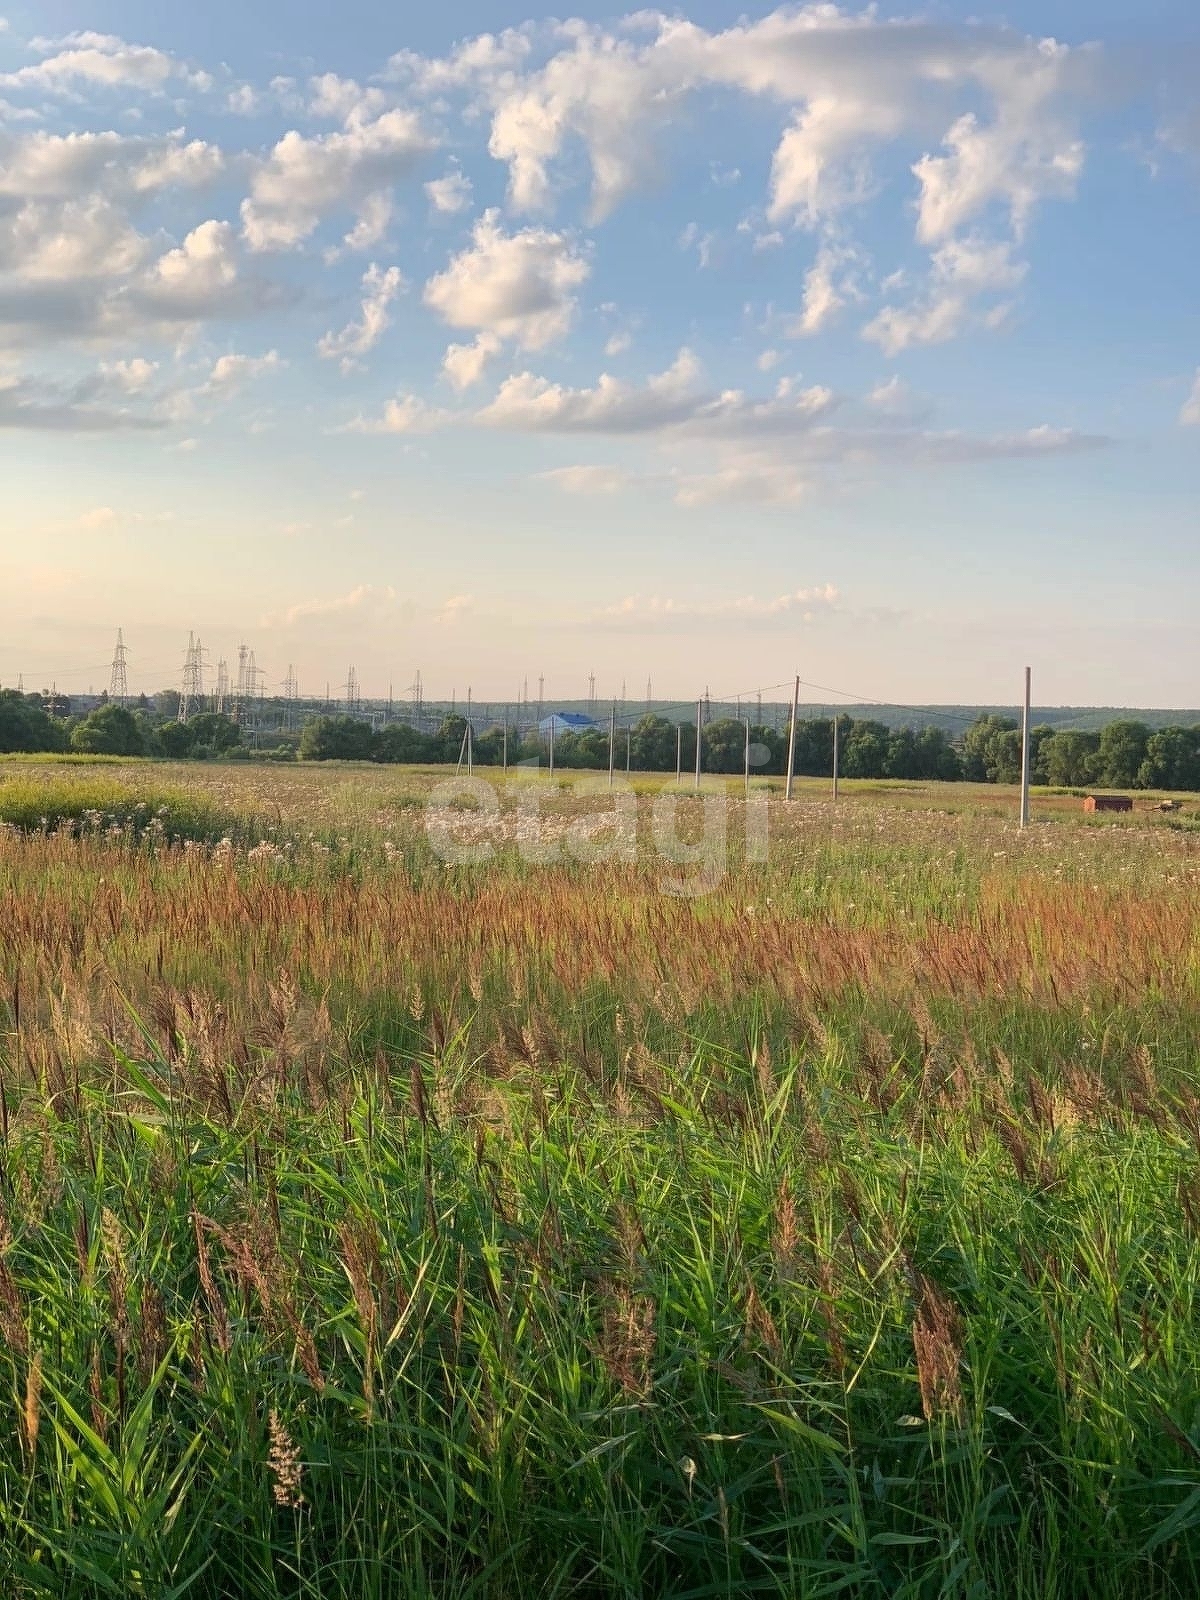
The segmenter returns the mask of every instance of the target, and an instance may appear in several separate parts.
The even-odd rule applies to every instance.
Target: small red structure
[[[1130,812],[1133,808],[1133,803],[1131,797],[1116,795],[1088,795],[1083,802],[1083,810],[1088,813],[1101,812]]]

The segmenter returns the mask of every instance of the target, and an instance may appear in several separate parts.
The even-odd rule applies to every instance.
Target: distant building
[[[547,737],[553,732],[556,737],[562,734],[583,732],[600,726],[595,720],[581,713],[555,712],[541,719],[538,725],[539,733]]]
[[[1133,808],[1133,803],[1131,797],[1116,795],[1089,795],[1084,799],[1083,810],[1088,813],[1101,812],[1130,812]]]

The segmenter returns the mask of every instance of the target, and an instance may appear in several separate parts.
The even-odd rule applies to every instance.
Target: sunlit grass
[[[837,809],[818,785],[773,810],[769,860],[748,865],[738,850],[705,894],[666,895],[647,817],[661,780],[641,782],[635,859],[536,866],[510,841],[484,866],[445,866],[425,840],[423,801],[445,772],[128,766],[86,776],[40,767],[0,784],[0,1186],[0,1593],[36,1596],[818,1596],[1177,1597],[1200,1588],[1200,856],[1195,837],[1139,814],[1117,826],[1087,827],[1058,801],[1048,823],[1018,834],[1009,795],[847,791]],[[564,839],[585,803],[571,784],[545,793],[548,837]],[[176,843],[128,823],[139,802],[148,815],[175,804]],[[730,836],[744,821],[731,783]]]

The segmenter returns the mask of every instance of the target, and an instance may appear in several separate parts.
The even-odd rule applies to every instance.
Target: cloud
[[[70,94],[78,83],[126,92],[163,93],[174,78],[202,91],[212,86],[208,74],[192,70],[172,55],[153,47],[131,44],[113,35],[83,30],[58,40],[34,39],[30,48],[44,54],[45,60],[0,76],[0,85],[12,88],[26,88],[61,94]]]
[[[339,359],[344,372],[351,370],[357,363],[357,359],[373,349],[389,325],[388,307],[404,287],[404,279],[398,267],[393,266],[383,271],[373,262],[362,278],[361,320],[346,325],[339,333],[328,332],[318,341],[317,352],[323,359]]]
[[[263,287],[240,278],[236,236],[229,222],[208,219],[187,233],[181,245],[166,252],[156,261],[133,291],[136,302],[145,310],[169,321],[196,321],[215,316],[237,314],[263,301]]]
[[[225,158],[221,149],[200,139],[186,140],[182,129],[163,136],[129,136],[112,131],[57,134],[41,130],[18,135],[0,131],[0,194],[26,200],[88,200],[100,195],[130,199],[172,188],[196,188],[217,179],[225,169]]]
[[[863,404],[878,416],[891,422],[912,424],[920,420],[931,411],[929,402],[920,397],[896,374],[891,378],[878,384],[866,396]]]
[[[127,360],[119,360],[112,363],[102,363],[99,372],[101,379],[125,394],[139,394],[144,392],[154,380],[159,364],[144,358],[138,357]]]
[[[451,414],[430,406],[414,394],[403,394],[388,400],[380,417],[371,419],[359,416],[335,431],[341,433],[357,433],[370,435],[415,434],[431,432],[445,425]]]
[[[436,141],[415,112],[393,108],[371,121],[353,123],[343,131],[308,139],[294,129],[284,134],[267,157],[258,163],[251,177],[250,192],[241,205],[243,233],[252,251],[286,250],[305,242],[326,216],[347,211],[362,213],[363,206],[413,171],[422,158],[436,148]]]
[[[715,620],[733,622],[760,622],[778,619],[813,621],[819,615],[839,608],[840,593],[832,584],[801,588],[765,599],[747,595],[709,600],[681,600],[668,597],[631,595],[594,613],[594,620],[602,624],[636,627],[666,625]]]
[[[1200,426],[1200,368],[1198,368],[1195,377],[1192,388],[1179,413],[1179,424],[1190,426]]]
[[[855,252],[826,241],[820,247],[813,265],[806,276],[801,313],[788,324],[787,332],[792,336],[810,336],[821,332],[834,320],[849,298],[858,294],[850,268],[857,259]]]
[[[722,503],[763,503],[771,505],[792,505],[808,497],[814,487],[814,476],[800,469],[793,461],[770,450],[737,447],[723,451],[716,466],[697,471],[678,471],[673,475],[674,499],[683,507],[696,508]]]
[[[585,496],[608,495],[615,493],[627,486],[630,480],[626,474],[614,467],[601,465],[580,464],[546,470],[535,475],[537,480],[548,483],[569,494]]]
[[[913,345],[945,342],[977,319],[974,304],[979,297],[1009,294],[1021,284],[1027,272],[1027,263],[1012,260],[1012,245],[1006,241],[989,241],[971,237],[949,241],[933,253],[930,278],[925,297],[906,307],[886,306],[863,328],[863,337],[879,344],[887,355],[894,355]],[[985,326],[996,326],[1008,309],[1007,302],[992,307],[982,320]]]
[[[533,227],[507,235],[499,225],[499,212],[489,209],[474,226],[471,245],[452,258],[446,269],[426,282],[423,300],[452,327],[485,330],[528,349],[541,349],[567,334],[575,312],[575,291],[589,278],[589,264],[566,235]]]
[[[254,357],[238,353],[227,353],[218,358],[214,363],[205,386],[209,392],[228,394],[239,388],[246,382],[278,370],[286,365],[276,350],[271,349],[262,356]]]
[[[590,173],[592,219],[601,219],[627,196],[661,179],[660,134],[677,121],[687,100],[714,89],[730,90],[780,107],[791,117],[773,156],[770,196],[771,217],[816,227],[874,193],[871,152],[885,141],[945,139],[948,155],[924,158],[917,180],[950,211],[969,217],[994,198],[1025,214],[1035,201],[1068,193],[1083,152],[1073,125],[1078,107],[1101,71],[1096,52],[1042,41],[1003,27],[844,11],[832,3],[783,8],[713,33],[677,15],[643,11],[611,29],[577,20],[482,36],[437,62],[397,56],[392,65],[417,91],[438,97],[460,91],[491,112],[490,153],[509,167],[509,202],[520,211],[546,208],[571,170],[571,146],[582,146]]]
[[[378,116],[387,106],[387,95],[378,87],[363,88],[355,80],[343,78],[332,71],[310,79],[311,96],[307,108],[311,116],[341,121],[350,126],[358,126]]]
[[[126,409],[101,406],[92,403],[95,390],[90,382],[66,390],[33,378],[10,376],[0,380],[0,429],[17,429],[64,433],[93,433],[158,429],[164,425],[160,418]]]
[[[1032,113],[1035,96],[1027,93],[1008,106],[994,124],[984,127],[972,111],[962,115],[949,129],[943,142],[949,153],[939,157],[924,155],[912,168],[920,186],[917,235],[923,242],[936,242],[952,235],[997,200],[1007,206],[1016,237],[1022,237],[1036,204],[1047,199],[1072,199],[1084,161],[1084,143],[1063,130],[1055,119],[1048,122]],[[1041,62],[1043,74],[1062,48],[1054,46]]]
[[[458,169],[453,169],[442,177],[426,183],[424,187],[433,209],[439,214],[450,215],[458,214],[468,208],[471,202],[472,188],[470,179]]]
[[[474,599],[472,595],[463,593],[449,597],[442,604],[436,613],[433,620],[440,626],[451,626],[469,614],[474,607]]]
[[[81,531],[90,532],[97,532],[114,525],[118,520],[116,511],[111,506],[100,506],[83,513],[77,521],[77,526]]]
[[[497,334],[485,330],[470,344],[450,344],[443,357],[443,372],[456,390],[461,392],[480,381],[489,363],[501,350],[502,342]]]
[[[593,389],[575,389],[551,383],[528,372],[512,376],[502,384],[494,400],[477,414],[477,421],[486,426],[546,433],[643,434],[671,431],[679,435],[721,437],[791,433],[808,427],[837,402],[829,389],[817,387],[796,391],[785,380],[771,399],[755,400],[736,390],[715,393],[704,390],[700,365],[692,351],[683,349],[671,367],[637,386],[603,373]]]
[[[299,624],[339,617],[365,611],[379,612],[390,608],[397,598],[393,587],[362,584],[339,596],[317,598],[297,603],[281,613],[272,613],[262,619],[263,626],[268,628],[293,627]]]
[[[366,197],[361,204],[359,216],[353,228],[345,234],[342,242],[345,250],[353,252],[361,252],[372,248],[385,238],[392,219],[394,207],[390,193],[380,192]],[[336,259],[340,252],[335,249],[329,253],[328,259]]]

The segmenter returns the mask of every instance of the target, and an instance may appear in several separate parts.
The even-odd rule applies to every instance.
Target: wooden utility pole
[[[610,712],[609,749],[609,787],[612,788],[614,783],[615,739],[615,701]]]
[[[696,749],[695,772],[695,788],[699,790],[701,777],[702,736],[703,700],[698,698],[696,717]]]
[[[833,799],[836,804],[838,797],[839,763],[839,720],[836,711],[833,720]]]

